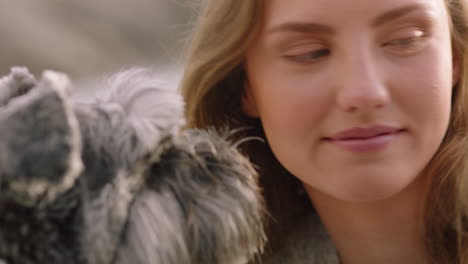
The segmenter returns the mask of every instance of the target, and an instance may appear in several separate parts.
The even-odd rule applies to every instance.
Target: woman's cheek
[[[395,103],[401,102],[408,113],[412,113],[422,121],[432,122],[436,120],[447,122],[450,114],[452,89],[451,66],[446,59],[444,59],[440,53],[434,52],[428,52],[427,56],[420,58],[419,63],[415,63],[406,69],[406,74],[400,70],[405,68],[401,67],[396,76],[400,76],[400,85],[396,86]]]
[[[294,120],[298,119],[297,122],[302,122],[302,125],[319,125],[317,123],[322,118],[326,116],[326,112],[333,106],[333,88],[330,84],[330,80],[322,75],[302,73],[300,74],[280,74],[279,72],[277,76],[282,76],[272,85],[276,85],[274,89],[276,94],[278,105],[284,113],[290,120]]]

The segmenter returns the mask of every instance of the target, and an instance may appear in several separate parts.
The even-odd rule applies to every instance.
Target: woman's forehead
[[[282,0],[269,0],[266,5],[266,13],[264,26],[266,30],[271,30],[285,24],[297,22],[320,23],[328,24],[338,26],[347,24],[351,22],[364,22],[371,25],[412,12],[424,12],[429,13],[434,16],[441,16],[446,12],[444,0],[345,0],[290,0],[286,1]]]

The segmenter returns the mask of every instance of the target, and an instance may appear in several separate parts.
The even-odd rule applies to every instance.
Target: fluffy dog
[[[13,68],[11,74],[0,79],[0,263],[13,264],[45,263],[88,264],[209,264],[213,263],[234,264],[245,263],[261,250],[264,243],[263,225],[263,204],[257,184],[257,175],[248,160],[242,156],[228,140],[228,133],[220,134],[213,131],[180,130],[184,123],[182,100],[174,90],[159,88],[156,77],[146,70],[136,69],[117,74],[106,85],[109,91],[106,96],[87,102],[75,102],[70,95],[71,84],[65,74],[47,71],[38,82],[25,68]]]

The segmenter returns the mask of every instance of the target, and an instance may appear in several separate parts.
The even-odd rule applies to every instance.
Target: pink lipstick
[[[390,126],[378,125],[367,127],[354,127],[350,129],[344,130],[325,138],[324,139],[348,151],[356,153],[371,152],[382,150],[384,149],[401,135],[405,130],[400,128]]]

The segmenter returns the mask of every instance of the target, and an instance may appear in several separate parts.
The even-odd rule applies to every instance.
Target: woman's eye
[[[411,52],[419,50],[422,46],[426,37],[425,33],[423,30],[416,28],[409,28],[404,31],[399,33],[394,36],[393,40],[388,41],[383,44],[384,47],[388,47],[396,51]]]
[[[414,37],[411,37],[399,39],[394,40],[387,43],[386,45],[391,45],[404,46],[413,44],[418,41],[421,40],[422,36],[418,36]]]
[[[320,49],[322,50],[317,50],[309,52],[299,54],[287,55],[285,57],[296,62],[307,63],[311,63],[315,62],[323,57],[327,56],[330,54],[330,50],[326,49]]]

